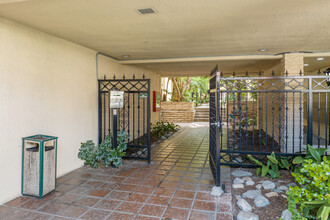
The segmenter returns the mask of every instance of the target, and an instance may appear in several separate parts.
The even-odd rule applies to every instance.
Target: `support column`
[[[288,153],[294,153],[300,151],[304,146],[303,142],[304,126],[304,93],[294,92],[296,90],[304,89],[298,84],[304,80],[298,79],[294,80],[288,79],[283,82],[289,84],[284,86],[284,89],[293,92],[284,93],[281,101],[283,104],[282,115],[283,119],[282,130],[281,148],[281,152]],[[282,59],[283,67],[283,75],[286,76],[286,72],[288,77],[293,76],[300,76],[300,70],[303,75],[304,63],[303,54],[299,53],[293,53],[291,54],[284,54]]]

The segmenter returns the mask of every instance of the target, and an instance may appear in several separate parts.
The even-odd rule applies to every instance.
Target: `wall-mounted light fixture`
[[[330,86],[330,68],[328,68],[323,72],[327,77],[327,84],[329,88]]]

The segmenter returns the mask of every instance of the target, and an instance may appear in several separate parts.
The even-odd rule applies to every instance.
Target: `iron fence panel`
[[[126,79],[124,75],[122,79],[101,79],[98,81],[99,89],[98,88],[99,96],[99,104],[98,108],[99,114],[99,125],[98,130],[99,142],[102,142],[108,134],[113,135],[113,109],[110,109],[110,91],[115,90],[124,91],[124,103],[123,108],[117,110],[117,129],[124,131],[129,135],[129,137],[126,154],[123,158],[140,159],[147,160],[150,162],[150,98],[150,79],[145,79],[145,76],[141,79],[136,79],[134,75],[132,79]]]

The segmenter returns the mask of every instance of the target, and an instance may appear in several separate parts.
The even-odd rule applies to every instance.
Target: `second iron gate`
[[[261,160],[273,152],[278,156],[292,156],[303,154],[308,145],[318,148],[327,148],[327,154],[329,155],[330,128],[329,124],[330,98],[329,76],[325,76],[320,71],[317,75],[305,76],[301,72],[292,77],[287,73],[276,77],[274,71],[265,76],[260,73],[251,74],[247,73],[227,75],[220,72],[217,67],[211,72],[210,80],[210,165],[217,184],[220,185],[220,165],[247,167],[256,166],[247,158],[249,154]]]
[[[132,79],[126,79],[124,75],[122,79],[115,79],[115,75],[113,79],[105,79],[99,80],[99,118],[98,116],[99,123],[98,132],[99,138],[99,142],[102,142],[108,134],[113,134],[112,128],[113,122],[112,116],[113,114],[113,109],[110,109],[110,91],[116,90],[119,91],[124,91],[124,103],[123,108],[118,109],[117,121],[118,131],[121,130],[126,131],[129,137],[125,158],[138,159],[146,160],[150,163],[150,79],[145,79],[144,74],[142,79],[136,79],[134,74]]]

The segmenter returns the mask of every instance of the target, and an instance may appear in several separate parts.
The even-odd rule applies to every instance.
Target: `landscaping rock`
[[[233,183],[236,184],[243,184],[245,181],[243,179],[236,177],[238,178],[235,178]]]
[[[238,215],[237,216],[237,220],[259,220],[259,217],[256,215],[252,213],[244,211],[240,211]]]
[[[291,187],[289,186],[294,187],[298,185],[295,183],[290,183],[286,185],[289,187]]]
[[[262,185],[261,184],[257,184],[256,187],[257,189],[261,189],[262,187]]]
[[[162,140],[166,140],[168,138],[166,136],[162,136],[161,138]]]
[[[242,196],[239,195],[235,195],[236,200],[242,199]]]
[[[222,195],[224,192],[221,187],[214,186],[212,189],[211,193],[209,194],[212,196],[218,197]]]
[[[266,193],[265,196],[269,198],[271,197],[275,197],[279,196],[277,192],[268,192],[270,193]]]
[[[288,187],[283,185],[284,186],[279,186],[277,189],[284,191],[288,191],[290,189]]]
[[[283,191],[279,189],[274,189],[271,191],[278,193],[283,193]]]
[[[257,207],[264,207],[270,204],[269,200],[262,195],[259,195],[254,198],[254,202]]]
[[[243,177],[242,179],[245,181],[253,181],[251,177]]]
[[[244,185],[242,184],[234,184],[231,186],[235,189],[240,189],[244,188]]]
[[[282,194],[281,195],[282,197],[286,199],[288,197],[286,195]]]
[[[242,194],[242,198],[246,198],[253,199],[258,196],[261,195],[262,195],[260,191],[258,190],[248,190],[248,191]]]
[[[255,184],[255,182],[253,181],[246,181],[246,183],[245,184],[249,186],[251,186]]]
[[[292,219],[292,215],[290,211],[287,209],[283,211],[281,216],[282,220],[291,220]]]
[[[275,187],[275,184],[273,182],[269,181],[265,181],[262,183],[262,187],[267,190],[272,189],[276,188]]]
[[[247,201],[243,199],[239,199],[237,202],[237,206],[242,210],[247,212],[251,212],[252,211],[252,207]]]
[[[241,157],[236,157],[234,161],[234,163],[242,163],[243,161]]]
[[[237,169],[235,171],[231,172],[232,176],[237,177],[241,177],[252,176],[252,173],[250,172],[245,171]]]

